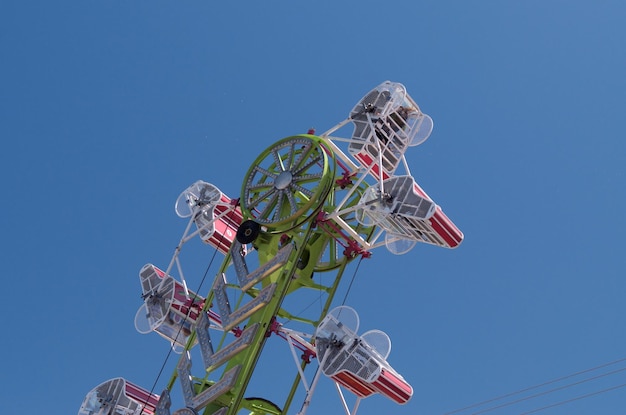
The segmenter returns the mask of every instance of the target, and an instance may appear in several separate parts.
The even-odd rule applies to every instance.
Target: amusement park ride
[[[334,382],[346,414],[355,414],[362,399],[378,393],[401,405],[411,399],[413,388],[387,361],[391,347],[389,337],[382,331],[372,330],[359,334],[359,314],[345,304],[330,308],[347,265],[357,257],[368,258],[373,249],[384,245],[394,254],[405,254],[419,242],[455,249],[463,241],[463,234],[413,179],[404,155],[408,147],[421,144],[429,137],[434,123],[429,116],[421,112],[402,84],[386,81],[372,90],[354,106],[347,119],[317,137],[313,131],[279,140],[260,154],[246,173],[240,198],[229,198],[214,185],[199,180],[182,192],[175,205],[176,213],[189,221],[169,265],[163,270],[149,263],[138,272],[144,301],[135,316],[135,326],[140,333],[155,332],[167,340],[180,355],[176,369],[160,396],[119,377],[105,382],[87,393],[78,415],[160,415],[306,414],[322,374]],[[225,256],[206,297],[188,289],[180,259],[183,246],[197,236]],[[270,375],[256,370],[268,338],[274,335],[285,340],[295,362],[291,368],[273,367]],[[256,397],[253,383],[279,379],[294,379],[279,401]],[[318,306],[304,308],[303,293],[311,293]],[[352,122],[352,135],[345,138],[333,135]],[[311,365],[318,367],[309,382],[304,370]],[[183,402],[172,403],[178,392]],[[290,412],[296,397],[302,401]],[[197,374],[192,376],[192,355]],[[347,401],[345,391],[355,396]]]

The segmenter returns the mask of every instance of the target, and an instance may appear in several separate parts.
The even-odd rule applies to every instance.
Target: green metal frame
[[[200,394],[215,385],[221,377],[232,369],[238,370],[234,386],[204,407],[203,414],[209,415],[221,410],[228,415],[235,415],[246,409],[251,414],[286,414],[293,401],[300,382],[298,371],[282,407],[260,398],[245,398],[246,391],[262,352],[273,322],[277,317],[309,324],[312,332],[329,310],[347,265],[354,257],[345,257],[337,244],[338,235],[316,225],[320,212],[333,210],[343,186],[337,184],[336,162],[334,154],[326,148],[321,138],[308,134],[285,138],[262,152],[249,169],[242,189],[241,208],[244,218],[256,221],[262,225],[261,232],[252,243],[260,267],[272,261],[282,247],[290,243],[293,247],[285,264],[268,274],[253,286],[239,292],[238,298],[234,303],[233,313],[244,308],[247,300],[256,301],[263,289],[273,284],[274,288],[271,298],[240,323],[240,327],[260,326],[250,344],[233,356],[224,364],[208,368],[202,377],[194,377],[195,394]],[[300,318],[295,311],[283,308],[283,299],[301,288],[316,290],[326,296],[318,316],[311,318]],[[343,219],[367,240],[375,229],[365,227],[348,215]],[[221,265],[216,278],[233,271],[234,256],[242,254],[231,251]],[[228,347],[227,341],[233,336],[225,330],[216,344],[215,354]],[[314,282],[314,273],[328,273],[334,275],[324,284]],[[215,284],[206,299],[205,311],[216,302]],[[355,191],[347,207],[357,203],[362,192]],[[196,343],[197,332],[190,337],[186,350]],[[167,386],[170,391],[179,375],[175,372]],[[238,284],[228,283],[229,291],[240,289]],[[303,369],[309,364],[304,357],[300,364]]]

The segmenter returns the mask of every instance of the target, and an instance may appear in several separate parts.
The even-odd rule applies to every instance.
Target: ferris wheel
[[[306,414],[320,381],[333,382],[340,396],[339,402],[348,415],[356,414],[363,399],[378,393],[394,403],[405,404],[412,398],[413,388],[388,362],[392,342],[382,330],[370,330],[359,334],[359,315],[352,307],[335,304],[334,298],[349,264],[357,258],[369,258],[373,249],[384,246],[394,254],[405,254],[419,242],[455,249],[463,241],[463,234],[417,183],[404,156],[408,148],[425,142],[434,124],[399,83],[386,81],[369,92],[353,108],[346,119],[321,135],[310,133],[287,137],[272,144],[254,160],[245,175],[239,198],[228,197],[214,185],[199,179],[182,192],[175,204],[176,215],[189,220],[173,256],[163,269],[149,262],[138,272],[144,302],[135,314],[135,326],[140,333],[158,333],[180,355],[175,372],[158,395],[121,378],[108,380],[87,393],[78,415],[161,415]],[[187,243],[198,238],[225,256],[206,295],[189,290],[183,256]],[[265,370],[261,363],[269,348],[264,347],[271,337],[281,339],[290,364]],[[278,397],[258,397],[257,386],[277,378],[292,379]],[[307,298],[314,298],[317,307],[303,307]],[[351,133],[340,134],[351,126]]]

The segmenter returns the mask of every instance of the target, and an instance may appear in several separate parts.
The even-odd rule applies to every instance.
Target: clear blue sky
[[[167,352],[167,344],[155,335],[138,335],[132,319],[141,302],[138,271],[147,261],[166,267],[186,223],[172,209],[179,192],[200,178],[236,197],[247,168],[261,151],[279,139],[315,127],[320,133],[340,121],[366,92],[386,79],[402,83],[436,125],[430,140],[406,153],[415,178],[465,233],[465,242],[455,251],[421,245],[399,258],[379,248],[360,268],[347,302],[360,313],[363,328],[378,328],[388,332],[394,345],[389,361],[415,387],[414,398],[403,407],[377,396],[364,402],[359,413],[439,414],[626,357],[624,248],[626,197],[626,145],[624,126],[626,103],[626,4],[621,1],[309,1],[235,2],[136,0],[4,1],[0,7],[0,168],[2,184],[1,246],[3,271],[0,413],[76,414],[86,392],[103,381],[120,375],[150,389]],[[517,414],[626,383],[625,371],[487,413]],[[622,414],[626,405],[626,387],[540,412],[547,414]],[[328,379],[313,413],[342,413]],[[201,246],[189,260],[203,270],[210,258],[211,248]],[[459,413],[467,415],[490,405]],[[624,367],[612,365],[602,373]]]

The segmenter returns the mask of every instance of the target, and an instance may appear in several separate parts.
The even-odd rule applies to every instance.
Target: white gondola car
[[[176,201],[175,210],[180,217],[192,217],[198,229],[200,237],[203,241],[219,250],[222,254],[227,254],[236,237],[237,230],[242,221],[242,214],[240,208],[236,206],[234,201],[220,191],[215,185],[199,180],[183,191]]]
[[[152,394],[146,390],[122,378],[114,378],[99,385],[89,392],[86,396],[79,410],[78,415],[153,415],[159,399],[158,395]]]
[[[387,363],[386,359],[390,351],[390,342],[388,336],[383,332],[375,330],[366,333],[362,336],[357,336],[358,318],[355,311],[349,307],[341,306],[331,311],[322,321],[317,328],[315,336],[315,345],[317,354],[323,373],[353,393],[360,398],[365,398],[375,393],[379,393],[400,404],[407,403],[413,393],[412,387]]]
[[[357,103],[351,112],[349,117],[355,127],[349,148],[349,152],[366,167],[371,167],[372,173],[378,177],[381,173],[379,169],[379,157],[382,164],[382,171],[385,176],[393,175],[408,147],[421,144],[429,137],[433,126],[432,119],[427,115],[421,112],[418,106],[407,93],[405,88],[402,84],[386,81],[371,91]]]
[[[429,137],[433,126],[432,119],[421,111],[415,102],[406,92],[405,88],[402,84],[386,81],[368,93],[363,99],[359,101],[350,114],[350,118],[355,127],[349,148],[350,153],[365,167],[369,169],[369,173],[380,182],[392,178],[408,147],[421,144]],[[464,235],[460,230],[445,214],[439,206],[435,205],[433,216],[422,221],[422,237],[415,239],[405,239],[400,235],[388,234],[387,245],[392,252],[403,253],[412,246],[411,241],[420,241],[454,249],[462,242]],[[413,192],[420,197],[432,201],[423,189],[414,181]]]
[[[383,181],[384,194],[377,186],[369,187],[360,200],[357,218],[361,223],[378,225],[387,232],[386,237],[387,246],[391,252],[398,254],[404,253],[413,247],[417,241],[447,247],[456,247],[462,239],[462,234],[451,221],[447,219],[441,210],[417,185],[411,176],[395,176]]]
[[[152,264],[146,264],[139,273],[145,303],[138,310],[135,317],[135,327],[140,333],[145,334],[154,331],[178,347],[184,347],[194,328],[205,301],[204,298],[188,290],[179,282]]]

